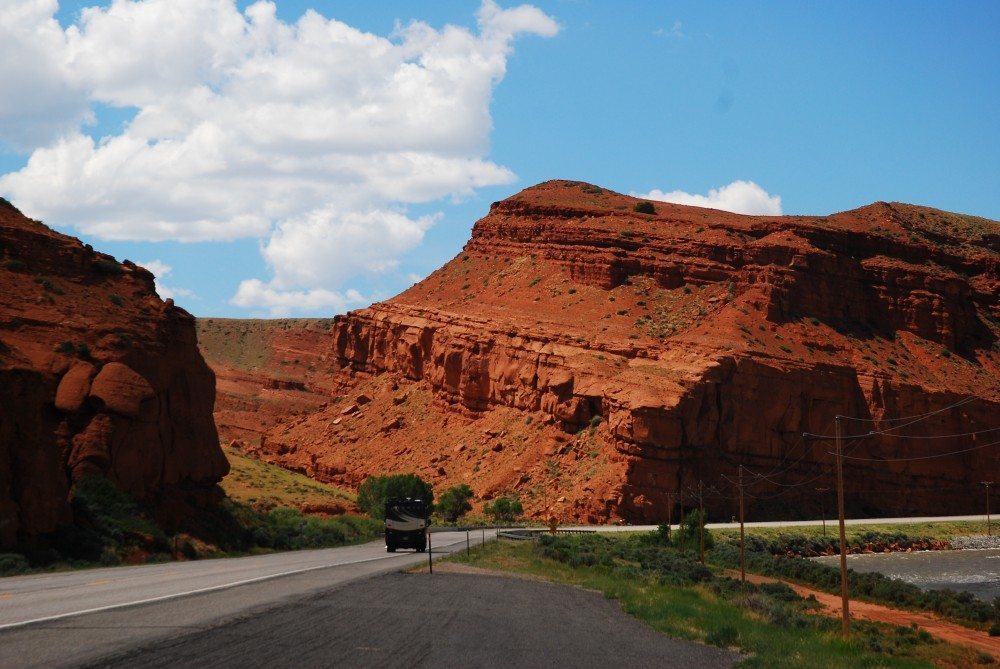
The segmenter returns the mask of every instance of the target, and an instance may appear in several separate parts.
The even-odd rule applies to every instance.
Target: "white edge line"
[[[387,555],[346,562],[309,567],[213,586],[141,600],[115,604],[72,612],[59,614],[6,624],[0,624],[0,630],[15,628],[33,624],[132,606],[158,602],[213,591],[226,589],[295,574],[336,567],[401,557]],[[443,548],[454,544],[446,544]]]

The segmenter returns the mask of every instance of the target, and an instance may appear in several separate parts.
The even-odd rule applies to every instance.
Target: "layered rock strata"
[[[1000,449],[987,441],[998,432],[946,439],[915,439],[910,437],[962,434],[1000,427],[1000,223],[911,205],[880,203],[827,217],[751,216],[655,202],[654,215],[635,211],[638,200],[586,184],[553,180],[493,205],[460,255],[398,297],[334,319],[332,349],[340,363],[344,400],[268,433],[261,455],[339,483],[356,483],[367,473],[404,464],[385,457],[401,439],[423,444],[405,465],[444,485],[464,480],[490,494],[518,490],[534,515],[659,522],[701,482],[711,491],[709,507],[717,518],[735,512],[735,492],[726,482],[741,464],[749,468],[751,509],[756,517],[818,514],[830,505],[830,442],[802,439],[803,432],[832,434],[834,415],[862,419],[843,423],[845,434],[887,433],[849,442],[847,463],[848,503],[853,513],[922,514],[978,511],[983,472],[1000,472]],[[375,427],[393,416],[391,403],[364,419],[351,418],[353,433],[331,425],[357,389],[391,394],[377,378],[427,395],[434,420],[492,425],[498,412],[538,418],[541,432],[526,436],[518,467],[478,450],[474,458],[449,440],[469,438],[468,430],[400,433],[385,439]],[[938,411],[908,428],[883,420]],[[443,454],[460,467],[437,467]],[[593,466],[579,466],[581,448]],[[948,458],[926,457],[961,450]]]
[[[216,484],[228,471],[212,417],[215,378],[198,351],[193,316],[156,296],[152,274],[128,261],[119,262],[20,214],[12,205],[0,199],[0,547],[52,531],[71,521],[70,489],[74,481],[87,474],[105,475],[138,499],[152,503],[211,504],[221,494]]]

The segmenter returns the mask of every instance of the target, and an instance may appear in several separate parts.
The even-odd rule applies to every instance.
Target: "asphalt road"
[[[249,619],[289,604],[297,606],[342,585],[379,574],[389,574],[426,560],[426,555],[410,553],[387,554],[381,541],[357,546],[239,558],[87,570],[0,579],[0,668],[80,666],[164,640],[222,627],[237,619]],[[434,548],[442,554],[465,548],[466,532],[434,532]],[[850,521],[892,523],[928,520],[979,520],[980,516],[946,518],[911,518]],[[820,521],[751,524],[758,526],[818,525]],[[601,531],[637,531],[653,527],[594,527]],[[483,533],[474,530],[470,535],[473,546],[480,541]],[[486,655],[475,655],[475,662],[490,663],[488,651]],[[543,629],[551,620],[537,621]],[[726,527],[732,524],[717,524],[709,527]]]
[[[95,666],[135,669],[168,667],[239,668],[250,666],[283,667],[595,667],[729,667],[741,656],[731,651],[675,640],[658,633],[620,610],[618,604],[594,592],[542,582],[500,577],[460,574],[392,573],[317,593],[261,614],[177,636],[145,648],[102,661]]]
[[[966,515],[962,516],[912,517],[845,519],[845,525],[892,524],[904,524],[930,522],[974,521],[985,522],[987,519],[985,515]],[[746,528],[760,527],[765,528],[789,528],[803,526],[820,526],[825,523],[828,527],[837,527],[837,516],[824,520],[799,520],[777,521],[749,522],[743,523]],[[601,532],[616,532],[649,531],[657,529],[657,525],[644,525],[638,526],[624,525],[614,526],[565,526],[566,529],[596,529]],[[726,523],[706,523],[706,529],[738,529],[740,525],[737,521]],[[677,530],[676,523],[671,526]]]
[[[285,604],[330,587],[378,574],[397,571],[427,561],[427,555],[408,552],[388,554],[381,540],[365,544],[340,548],[282,553],[250,557],[87,570],[0,579],[0,667],[46,667],[79,666],[117,652]],[[433,541],[436,556],[466,548],[466,532],[434,532]],[[480,543],[482,532],[470,532],[471,545]]]

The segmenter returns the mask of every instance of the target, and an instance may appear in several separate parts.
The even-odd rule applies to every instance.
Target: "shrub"
[[[52,537],[53,548],[61,555],[69,558],[108,565],[117,564],[125,550],[130,547],[139,547],[151,553],[169,550],[169,543],[165,534],[131,496],[120,489],[111,481],[101,476],[85,476],[73,485],[71,501],[74,523],[59,529]]]
[[[664,545],[669,545],[671,541],[671,525],[668,523],[661,523],[657,528],[654,534],[654,536],[657,542]]]
[[[384,476],[369,476],[358,489],[357,502],[358,507],[373,518],[384,519],[386,501],[393,497],[408,497],[422,499],[432,508],[434,496],[432,486],[413,473]]]
[[[653,203],[648,201],[642,201],[636,203],[634,207],[634,211],[638,213],[649,214],[655,214],[656,211]]]
[[[713,630],[706,635],[706,643],[724,648],[727,647],[735,646],[738,639],[738,633],[735,627],[728,625],[724,625]]]
[[[18,554],[2,553],[0,556],[0,576],[10,576],[24,573],[29,570],[29,564],[27,560],[24,556]]]
[[[702,526],[702,517],[700,511],[694,510],[686,515],[673,539],[674,546],[683,550],[696,551],[700,550]],[[713,548],[715,544],[714,539],[711,533],[708,529],[704,529],[704,542],[706,551]]]
[[[493,518],[494,522],[511,522],[517,519],[523,512],[523,506],[519,499],[515,494],[503,496],[498,498],[492,502],[483,506],[484,513]]]
[[[42,286],[45,291],[59,295],[63,295],[64,291],[56,285],[48,278],[39,276],[40,277],[35,277],[34,282]]]
[[[977,600],[971,594],[946,590],[923,591],[915,585],[876,572],[860,573],[848,571],[848,583],[851,596],[860,596],[903,607],[923,609],[947,616],[983,623],[995,620],[999,608]],[[748,569],[762,574],[806,582],[828,592],[838,592],[840,581],[839,569],[800,557],[789,557],[786,552],[805,556],[818,548],[839,550],[839,542],[817,538],[807,538],[800,535],[783,535],[770,542],[754,537],[746,537],[746,557]],[[739,566],[738,539],[713,548],[710,558],[715,563],[731,567]],[[919,540],[900,535],[876,533],[868,533],[853,540],[852,545],[857,548],[874,541],[885,541],[902,545]]]
[[[117,306],[121,306],[124,304],[124,300],[122,296],[117,294],[113,294],[108,298],[113,304]]]
[[[92,263],[92,267],[95,272],[106,275],[119,275],[123,273],[121,266],[114,260],[103,258],[99,258]]]
[[[76,343],[66,340],[55,346],[54,350],[57,352],[78,357],[82,359],[90,359],[90,353],[89,346],[83,342]]]
[[[595,428],[599,426],[603,421],[603,417],[599,414],[595,414],[590,420],[589,424],[591,428]]]
[[[3,263],[4,268],[10,271],[17,272],[21,272],[26,271],[27,267],[26,263],[20,260],[16,259],[10,259]]]
[[[474,494],[469,485],[463,483],[451,487],[442,494],[436,506],[437,510],[446,522],[456,522],[459,517],[472,510],[471,500]]]

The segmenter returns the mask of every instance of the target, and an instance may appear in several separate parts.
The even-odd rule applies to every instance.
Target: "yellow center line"
[[[101,579],[103,580],[98,580],[90,582],[89,582],[85,585],[89,586],[97,586],[106,584],[111,583],[111,580],[105,579]]]
[[[14,597],[13,593],[0,593],[0,599],[6,599]]]

